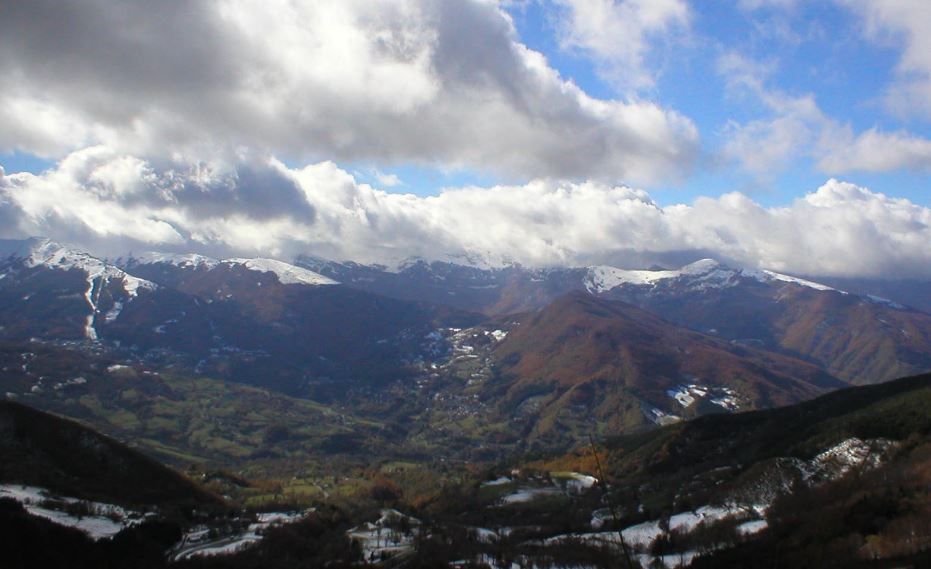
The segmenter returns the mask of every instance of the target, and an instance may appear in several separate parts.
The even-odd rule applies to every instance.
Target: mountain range
[[[737,389],[752,406],[770,406],[800,400],[845,383],[874,383],[931,369],[931,315],[890,300],[848,293],[823,284],[770,271],[735,269],[706,258],[677,269],[629,270],[606,266],[534,269],[513,265],[494,268],[412,260],[391,268],[300,257],[292,264],[270,259],[213,259],[197,255],[145,254],[109,262],[46,239],[0,242],[0,338],[12,341],[40,338],[59,341],[101,341],[151,356],[173,358],[191,369],[299,395],[327,383],[335,394],[349,384],[377,384],[412,375],[451,349],[449,342],[437,342],[436,331],[495,323],[516,332],[494,351],[495,373],[521,378],[507,390],[509,403],[523,391],[545,390],[552,385],[566,385],[566,376],[591,391],[598,379],[625,385],[625,393],[637,392],[628,404],[653,404],[661,394],[697,377],[722,388]],[[560,357],[556,347],[544,355],[534,353],[551,342],[562,343],[572,320],[587,332],[585,347],[570,343],[576,364]],[[672,356],[670,350],[683,354],[695,349],[694,357]],[[812,383],[814,367],[822,376]],[[571,396],[583,401],[582,390]]]

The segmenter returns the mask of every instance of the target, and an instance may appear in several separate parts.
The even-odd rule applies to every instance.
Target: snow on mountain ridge
[[[702,259],[676,270],[626,270],[604,265],[589,267],[585,282],[586,289],[593,293],[605,292],[625,284],[640,286],[655,286],[661,281],[688,277],[690,286],[701,289],[712,288],[725,288],[736,286],[741,278],[753,279],[763,283],[785,282],[821,291],[835,291],[843,294],[847,293],[819,283],[767,270],[739,269],[732,269],[712,259]]]
[[[129,260],[135,264],[156,264],[161,263],[168,264],[180,267],[188,267],[197,268],[201,267],[212,268],[218,265],[221,262],[215,259],[194,253],[184,254],[167,254],[155,252],[147,252],[136,256],[131,257]]]
[[[300,284],[316,286],[321,285],[335,285],[340,283],[334,280],[309,270],[293,265],[272,259],[258,258],[250,259],[240,258],[222,260],[222,264],[234,264],[241,265],[250,270],[261,272],[269,272],[275,274],[281,284]]]
[[[86,275],[87,288],[84,295],[90,311],[85,324],[85,337],[91,340],[98,340],[95,321],[98,310],[97,303],[101,289],[111,280],[119,280],[130,299],[134,298],[140,290],[153,290],[158,287],[155,283],[133,276],[115,266],[105,262],[83,251],[43,238],[33,238],[22,241],[3,241],[0,245],[0,253],[7,259],[20,260],[25,266],[32,268],[43,266],[53,269],[66,271],[75,269],[83,271]],[[112,311],[107,314],[107,321],[113,320],[119,314]]]
[[[584,283],[588,291],[594,293],[605,292],[624,284],[643,286],[649,285],[654,286],[661,281],[686,277],[692,277],[692,281],[698,283],[703,288],[717,287],[722,288],[737,284],[734,280],[735,272],[713,259],[702,259],[676,270],[628,270],[605,265],[589,267]]]
[[[169,264],[177,267],[196,269],[203,268],[212,269],[221,265],[231,266],[240,265],[254,271],[274,273],[282,284],[301,284],[314,286],[339,284],[338,282],[313,271],[295,265],[272,259],[262,258],[233,258],[220,260],[192,253],[188,254],[166,254],[155,252],[148,252],[131,258],[132,263],[141,265],[154,264]]]

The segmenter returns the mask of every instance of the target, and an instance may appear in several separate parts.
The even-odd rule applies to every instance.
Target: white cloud
[[[342,0],[338,2],[216,0],[158,3],[140,0],[115,3],[103,0],[69,3],[39,0],[5,4],[0,22],[0,66],[4,71],[0,100],[0,152],[14,149],[54,157],[97,143],[139,156],[211,159],[246,147],[301,163],[326,159],[385,167],[401,163],[484,170],[520,179],[542,176],[624,179],[640,183],[666,182],[687,171],[697,152],[697,131],[689,119],[647,101],[595,100],[551,68],[543,56],[522,44],[507,13],[494,2],[481,0]],[[645,2],[637,11],[647,29],[662,28],[662,21],[654,23]]]
[[[927,118],[931,118],[931,4],[926,0],[836,0],[854,11],[863,21],[865,34],[869,39],[883,43],[892,43],[903,48],[902,54],[897,67],[898,80],[887,93],[887,102],[892,109],[903,115],[923,114]]]
[[[395,174],[391,173],[384,173],[377,169],[373,169],[373,174],[379,185],[385,187],[395,187],[404,185],[403,181]]]
[[[887,132],[874,128],[856,134],[852,127],[824,114],[811,94],[796,96],[766,86],[766,78],[771,73],[773,64],[756,62],[733,52],[723,55],[718,62],[718,70],[724,77],[731,91],[752,96],[760,102],[765,110],[763,117],[742,123],[731,122],[726,126],[724,154],[752,172],[765,175],[785,169],[801,157],[812,158],[823,173],[839,175],[857,171],[886,172],[906,168],[919,170],[931,168],[931,140],[902,131]]]
[[[287,260],[299,252],[366,262],[393,262],[412,255],[441,259],[444,255],[480,254],[494,260],[508,259],[531,265],[573,265],[611,260],[660,258],[674,254],[711,255],[746,266],[813,275],[931,277],[931,210],[902,199],[894,199],[845,182],[830,180],[816,191],[783,207],[763,207],[740,193],[699,199],[692,205],[658,206],[645,191],[595,182],[576,183],[539,180],[522,185],[450,189],[431,197],[388,193],[358,182],[352,175],[328,161],[293,170],[272,158],[243,155],[233,169],[213,164],[174,164],[160,166],[99,147],[73,153],[55,168],[39,176],[24,173],[0,176],[0,231],[6,237],[41,234],[89,246],[112,255],[142,249],[192,250],[213,255],[275,256]]]
[[[856,170],[875,172],[891,171],[905,168],[917,170],[931,170],[931,140],[914,136],[904,132],[886,133],[873,128],[854,136],[849,128],[838,134],[835,140],[830,145],[825,154],[820,157],[819,166],[825,172],[838,173]]]
[[[600,72],[620,90],[628,93],[653,86],[654,76],[645,61],[653,41],[674,32],[681,32],[687,29],[690,18],[689,5],[683,0],[553,0],[562,9],[557,26],[561,45],[564,49],[579,50],[593,58],[597,64]]]

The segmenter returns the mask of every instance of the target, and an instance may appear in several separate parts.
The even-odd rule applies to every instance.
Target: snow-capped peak
[[[340,283],[310,270],[277,260],[264,258],[232,258],[220,260],[196,254],[168,254],[153,252],[148,252],[132,258],[129,266],[136,264],[168,264],[187,269],[212,269],[221,265],[233,266],[239,265],[253,271],[274,273],[282,284],[327,285]]]
[[[340,284],[336,281],[312,271],[273,259],[257,258],[250,259],[240,258],[238,259],[226,259],[221,263],[235,265],[241,265],[250,270],[262,272],[270,272],[275,274],[281,284],[328,285]]]
[[[705,258],[686,265],[677,271],[681,275],[704,275],[716,270],[722,269],[729,270],[728,268],[716,260],[709,258]]]
[[[690,287],[703,289],[712,288],[725,288],[737,285],[741,278],[753,279],[762,283],[785,282],[821,291],[837,291],[834,288],[815,282],[767,270],[733,269],[713,259],[702,259],[675,270],[626,270],[608,266],[599,266],[589,267],[585,283],[587,289],[591,292],[598,293],[607,291],[624,284],[643,286],[654,286],[661,281],[687,277]]]
[[[26,267],[32,268],[41,266],[56,270],[80,270],[86,274],[87,288],[84,295],[90,310],[85,326],[85,335],[88,339],[97,340],[95,321],[98,309],[97,302],[100,288],[112,280],[119,280],[130,299],[134,298],[140,289],[154,290],[158,287],[152,282],[130,275],[124,271],[85,252],[44,238],[32,238],[20,241],[0,241],[0,253],[7,262],[13,260],[22,262]],[[115,312],[111,311],[107,316],[108,320],[115,318],[119,311],[118,307]]]
[[[128,261],[132,264],[167,264],[185,268],[197,268],[204,267],[209,269],[218,265],[219,261],[215,259],[197,254],[192,253],[188,254],[169,254],[154,252],[147,252],[133,257]]]
[[[0,243],[0,254],[5,259],[14,259],[22,261],[28,268],[43,266],[54,269],[63,270],[79,269],[85,272],[89,282],[98,278],[111,279],[122,279],[125,292],[134,297],[139,289],[156,289],[155,283],[129,275],[124,271],[85,252],[44,238],[31,238],[26,240],[5,240]]]
[[[701,280],[714,281],[724,287],[736,273],[713,259],[703,259],[684,266],[678,270],[627,270],[605,265],[589,267],[585,283],[586,288],[591,292],[604,292],[625,284],[644,286],[646,285],[655,286],[658,282],[686,276]]]

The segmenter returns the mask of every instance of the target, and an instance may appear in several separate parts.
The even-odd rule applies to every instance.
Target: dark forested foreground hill
[[[0,481],[44,488],[73,497],[125,505],[183,506],[192,507],[218,505],[222,503],[221,499],[164,465],[140,453],[73,421],[54,416],[14,402],[0,400]]]

